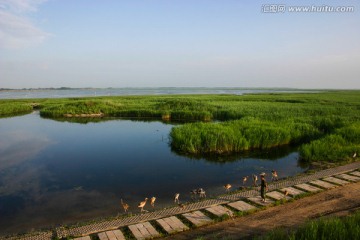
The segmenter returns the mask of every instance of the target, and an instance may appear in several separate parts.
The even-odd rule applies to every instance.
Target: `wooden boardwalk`
[[[271,192],[266,193],[266,196],[268,196],[276,200],[288,200],[291,198],[288,196],[284,196],[286,195],[277,191],[273,191]]]
[[[184,208],[175,207],[133,216],[99,222],[77,227],[63,228],[59,227],[52,231],[33,233],[21,236],[7,237],[0,237],[0,240],[50,240],[54,238],[65,238],[71,236],[80,236],[76,240],[90,240],[89,234],[96,234],[100,240],[121,240],[125,239],[124,235],[119,228],[123,227],[127,228],[136,239],[146,239],[159,237],[160,233],[155,228],[149,221],[154,219],[159,226],[157,228],[161,227],[165,233],[171,234],[189,229],[182,220],[175,216],[180,214],[195,226],[201,226],[213,222],[213,220],[198,209],[203,209],[217,216],[221,216],[225,214],[231,214],[232,210],[228,209],[226,206],[239,211],[247,211],[258,208],[255,205],[270,206],[275,202],[268,198],[266,203],[261,202],[258,190],[251,189],[245,191],[237,192],[224,195],[211,199],[186,204]],[[349,184],[352,182],[360,181],[360,161],[347,165],[320,171],[310,175],[302,176],[279,181],[269,184],[270,191],[266,195],[277,200],[283,199],[285,197],[283,193],[286,191],[290,194],[285,198],[289,199],[289,196],[296,196],[305,192],[315,192],[336,187],[340,184]]]
[[[129,226],[130,231],[131,231],[135,238],[139,240],[157,237],[161,235],[155,230],[155,228],[148,222],[143,222],[145,223],[140,223],[132,225]]]
[[[302,184],[298,184],[294,186],[302,190],[309,192],[318,192],[323,190],[321,189],[308,184],[304,183]]]
[[[237,202],[233,202],[226,205],[228,205],[233,208],[239,211],[246,212],[244,211],[249,211],[255,209],[256,209],[256,207],[247,203],[243,201],[235,201]]]
[[[360,177],[360,172],[358,171],[352,171],[354,172],[350,172],[349,174]]]
[[[310,183],[319,187],[321,187],[325,189],[329,189],[337,187],[336,185],[323,181],[319,180],[313,180],[315,181],[311,181]]]
[[[353,176],[346,174],[339,174],[341,175],[337,175],[336,177],[344,179],[350,181],[355,182],[360,181],[360,177]]]
[[[209,217],[203,214],[203,213],[199,211],[195,211],[193,212],[182,214],[184,217],[196,226],[198,227],[201,226],[211,223],[212,221]]]
[[[221,216],[226,215],[232,216],[232,211],[231,211],[225,207],[224,207],[220,205],[216,205],[218,206],[213,206],[209,208],[204,209],[219,217],[223,217]]]
[[[273,204],[274,202],[275,201],[268,199],[270,198],[266,198],[266,202],[263,202],[261,196],[255,196],[253,197],[247,198],[247,200],[253,203],[263,206],[269,206]]]
[[[99,239],[102,240],[125,240],[125,236],[123,234],[120,230],[112,230],[114,231],[109,231],[103,232],[98,234]]]
[[[90,240],[92,239],[88,236],[83,237],[75,238],[75,240]]]
[[[349,182],[344,180],[339,179],[339,178],[332,177],[328,177],[321,180],[325,181],[339,185],[342,185],[340,186],[347,184],[349,184]]]
[[[285,193],[287,191],[290,196],[294,197],[301,194],[304,194],[305,192],[292,187],[286,187],[288,188],[284,188],[280,189],[280,191]]]
[[[189,227],[188,227],[177,218],[174,216],[166,218],[156,220],[167,233],[172,234],[172,233],[184,231],[189,229]]]

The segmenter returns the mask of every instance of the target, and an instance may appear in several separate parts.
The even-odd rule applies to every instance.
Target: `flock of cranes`
[[[202,199],[206,198],[206,191],[202,188],[198,188],[190,191],[190,195],[192,200],[198,199]],[[179,208],[184,209],[185,205],[182,203],[180,203],[179,196],[180,198],[180,193],[176,193],[173,199],[175,204],[177,204]],[[140,213],[147,212],[144,208],[147,203],[149,199],[145,198],[144,200],[139,203],[137,207],[140,209]],[[127,213],[130,207],[130,206],[121,199],[120,203],[125,213]],[[277,171],[273,170],[271,172],[272,177],[271,180],[274,181],[278,181],[278,176]],[[254,174],[252,174],[253,187],[257,187],[258,186],[257,182],[258,180],[258,176]],[[231,184],[226,184],[223,186],[225,189],[225,193],[229,193],[232,186]],[[150,197],[150,204],[154,209],[155,205],[156,197],[152,197],[151,199]],[[246,176],[242,178],[242,182],[243,186],[244,187],[250,176]]]
[[[190,191],[190,195],[192,200],[194,200],[198,197],[200,199],[206,198],[206,193],[204,189],[202,188],[197,188],[199,189],[194,189]],[[176,193],[174,196],[174,203],[178,205],[179,208],[184,209],[185,207],[184,203],[180,203],[179,196],[180,198],[180,193]],[[146,197],[143,201],[138,204],[138,208],[140,208],[140,212],[148,212],[147,210],[143,210],[148,200]],[[272,170],[271,173],[271,181],[278,181],[278,174],[276,170]],[[259,186],[258,185],[258,177],[256,174],[252,174],[252,185],[255,187]],[[125,204],[121,198],[121,205],[124,210],[125,213],[127,213],[130,207],[126,202]],[[226,184],[223,186],[227,194],[228,193],[229,193],[232,186],[231,184]],[[243,188],[244,187],[249,179],[249,176],[244,176],[242,179]],[[150,204],[154,209],[155,205],[156,197],[152,197],[151,199],[150,197]],[[354,158],[358,157],[356,152],[351,156]],[[285,192],[285,196],[286,195],[290,194],[286,191]]]

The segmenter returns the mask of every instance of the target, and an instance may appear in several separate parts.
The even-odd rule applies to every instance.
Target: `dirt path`
[[[277,227],[293,228],[309,219],[315,219],[321,216],[347,215],[348,213],[360,208],[360,183],[354,183],[323,192],[276,207],[272,207],[254,214],[219,223],[171,236],[166,239],[195,239],[198,237],[203,237],[200,239],[248,239]]]

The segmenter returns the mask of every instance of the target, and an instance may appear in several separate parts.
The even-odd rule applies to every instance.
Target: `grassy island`
[[[156,119],[164,121],[182,121],[187,123],[174,127],[170,133],[171,141],[171,147],[179,153],[199,155],[204,154],[226,154],[255,149],[266,149],[282,145],[293,144],[300,146],[300,153],[303,161],[326,161],[351,160],[354,153],[360,151],[360,91],[323,91],[315,93],[287,93],[265,94],[231,95],[174,95],[152,96],[132,96],[50,99],[4,100],[0,100],[0,117],[8,116],[31,112],[33,108],[38,108],[42,117],[55,119],[60,118],[90,118],[115,117],[145,119]]]

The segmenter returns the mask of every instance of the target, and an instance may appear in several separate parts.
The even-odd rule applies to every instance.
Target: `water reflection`
[[[33,159],[36,155],[48,146],[51,142],[48,138],[40,133],[34,133],[28,130],[22,130],[16,129],[8,131],[5,129],[1,129],[0,144],[0,171],[1,171],[12,166],[19,165],[25,161]]]
[[[298,163],[298,154],[295,149],[285,148],[265,153],[264,158],[262,152],[241,156],[237,155],[221,159],[223,164],[216,164],[213,159],[204,158],[194,159],[176,154],[169,148],[168,135],[173,125],[159,122],[150,122],[113,119],[99,122],[83,122],[87,124],[77,124],[40,118],[37,113],[19,117],[0,119],[0,233],[4,234],[21,229],[25,231],[35,228],[71,223],[102,217],[114,216],[121,212],[120,198],[129,203],[131,212],[138,212],[137,203],[147,197],[157,196],[156,208],[171,206],[174,193],[179,192],[181,201],[190,201],[189,191],[194,188],[201,187],[207,191],[207,195],[212,196],[223,192],[223,184],[230,183],[236,188],[241,186],[241,177],[262,171],[278,170],[280,177],[285,177],[305,171]]]

